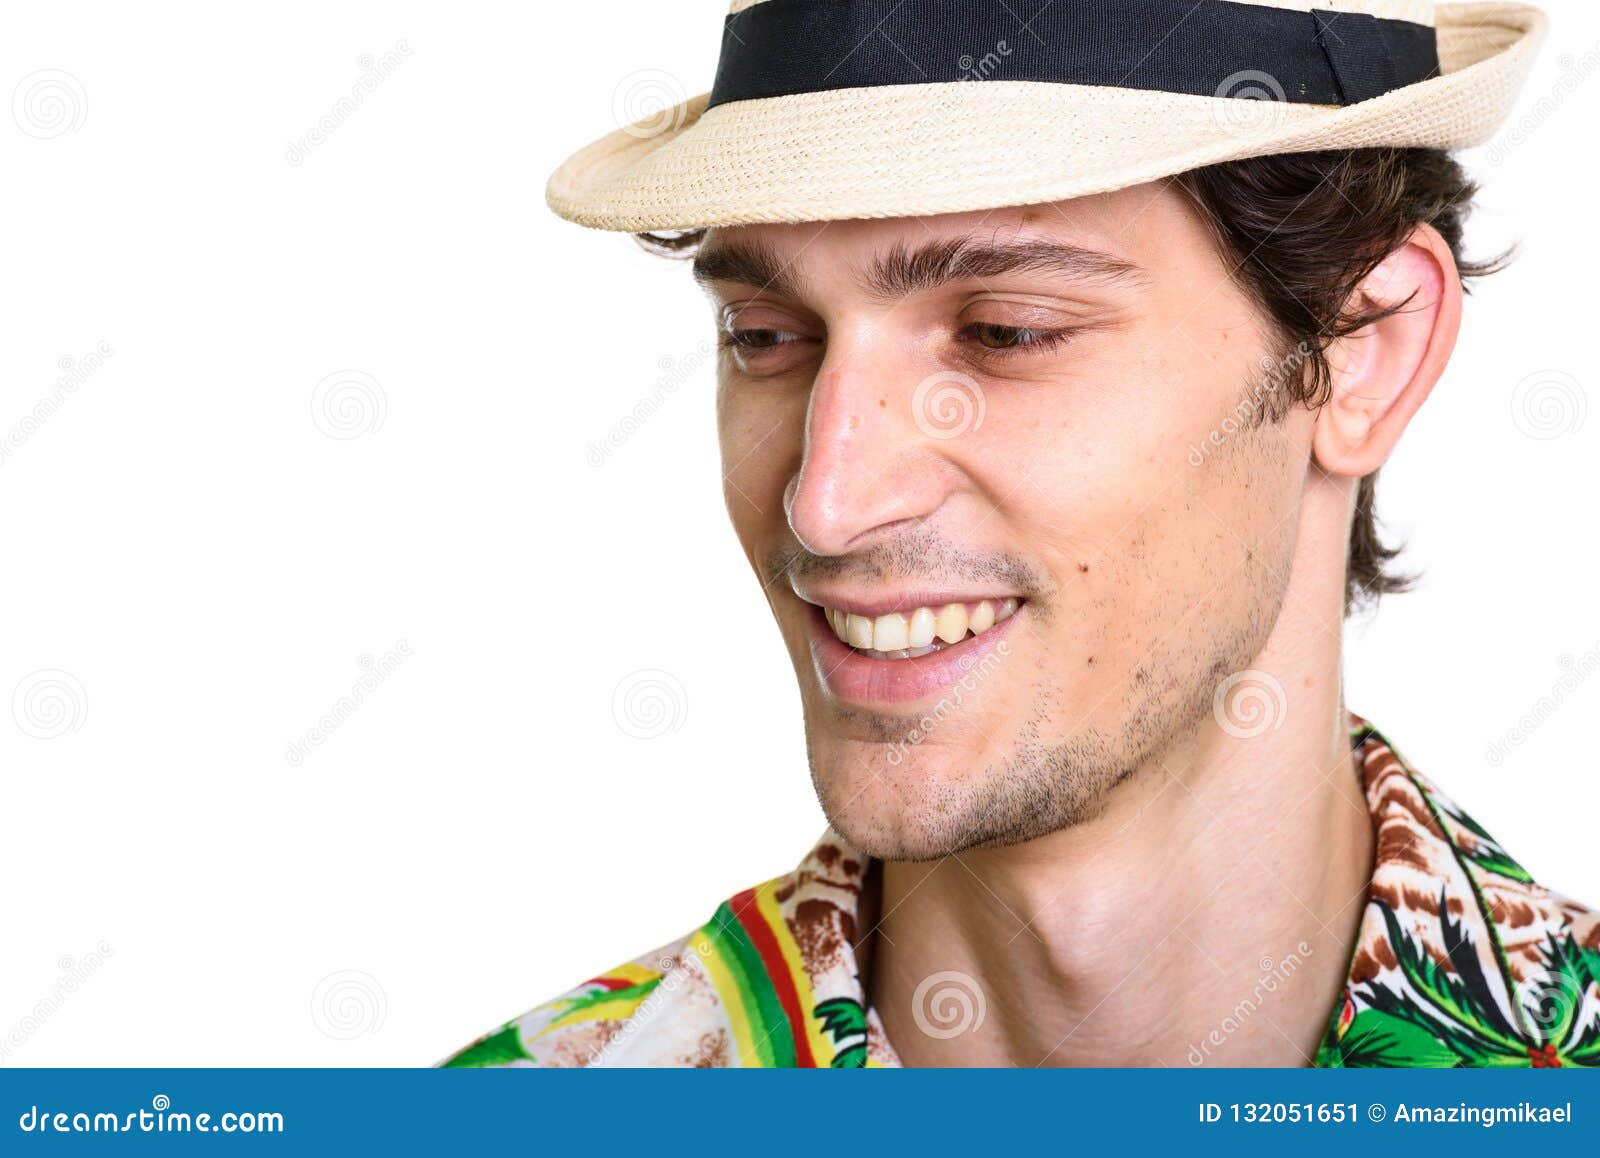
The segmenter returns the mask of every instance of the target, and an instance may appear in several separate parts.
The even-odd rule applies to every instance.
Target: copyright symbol
[[[1368,1108],[1368,1116],[1371,1121],[1375,1123],[1382,1122],[1385,1118],[1386,1114],[1386,1110],[1383,1104],[1373,1103]]]

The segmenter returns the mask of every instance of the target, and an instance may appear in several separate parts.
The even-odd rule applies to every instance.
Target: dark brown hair
[[[1476,190],[1457,161],[1444,151],[1421,149],[1364,149],[1278,155],[1229,162],[1189,171],[1173,179],[1212,228],[1238,284],[1257,302],[1281,339],[1283,351],[1304,351],[1291,362],[1296,371],[1281,394],[1267,398],[1261,420],[1278,420],[1295,404],[1317,409],[1331,396],[1332,378],[1326,352],[1329,345],[1405,307],[1363,308],[1354,292],[1362,280],[1420,224],[1431,224],[1452,251],[1463,281],[1500,269],[1506,255],[1482,262],[1467,261],[1462,251],[1462,230]],[[1346,585],[1346,611],[1409,588],[1415,579],[1391,568],[1401,548],[1384,541],[1374,509],[1376,471],[1360,480],[1349,544]],[[635,235],[651,253],[690,257],[705,233],[698,231]]]
[[[1421,149],[1369,149],[1281,155],[1247,159],[1194,170],[1175,178],[1216,232],[1237,282],[1259,303],[1287,348],[1306,350],[1301,373],[1288,383],[1282,412],[1295,403],[1314,409],[1328,402],[1333,384],[1325,350],[1332,343],[1406,307],[1402,304],[1386,309],[1364,308],[1354,292],[1361,281],[1420,224],[1432,225],[1450,249],[1464,284],[1503,266],[1508,254],[1481,263],[1466,259],[1462,249],[1463,228],[1476,188],[1457,161],[1444,151]],[[1346,578],[1346,611],[1409,588],[1416,578],[1392,569],[1400,548],[1383,540],[1374,508],[1376,471],[1360,479],[1350,536]]]

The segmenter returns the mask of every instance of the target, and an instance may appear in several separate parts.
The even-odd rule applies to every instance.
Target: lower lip
[[[972,673],[997,648],[1016,619],[1027,610],[1025,606],[984,633],[926,655],[904,659],[876,659],[845,645],[832,631],[821,608],[811,605],[810,631],[813,662],[820,682],[835,698],[858,705],[911,703],[927,698]]]

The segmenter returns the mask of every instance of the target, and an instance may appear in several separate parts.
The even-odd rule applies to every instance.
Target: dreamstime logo
[[[311,414],[316,427],[331,439],[352,440],[380,430],[386,418],[387,400],[381,384],[371,375],[359,370],[345,369],[326,376],[317,383],[311,396]]]
[[[9,430],[0,436],[0,466],[6,465],[14,451],[25,445],[44,425],[58,414],[64,405],[103,365],[116,352],[107,341],[101,339],[92,350],[78,359],[66,354],[56,361],[59,374],[50,392],[39,398],[29,412],[21,417]]]
[[[1286,694],[1282,684],[1269,673],[1255,669],[1247,669],[1228,676],[1217,685],[1213,698],[1213,716],[1224,732],[1238,739],[1254,739],[1268,731],[1281,728],[1287,712]]]
[[[15,687],[12,699],[12,712],[14,720],[23,733],[35,739],[50,740],[81,729],[88,711],[87,694],[81,682],[69,672],[55,669],[42,669],[25,676]]]
[[[916,725],[888,751],[886,758],[890,765],[899,765],[913,747],[920,743],[941,726],[946,719],[962,707],[966,695],[975,692],[1010,654],[1009,642],[1001,639],[991,652],[975,663],[970,653],[963,654],[957,664],[962,673],[949,692],[917,720]]]
[[[941,971],[929,975],[916,988],[913,994],[913,1016],[916,1026],[928,1036],[942,1041],[979,1030],[986,1016],[986,999],[983,989],[975,978],[960,971]]]
[[[1221,1046],[1249,1020],[1281,986],[1285,985],[1315,951],[1309,943],[1302,941],[1281,960],[1276,961],[1270,956],[1264,956],[1258,962],[1258,978],[1250,993],[1241,998],[1216,1027],[1212,1029],[1200,1043],[1191,1044],[1187,1057],[1190,1066],[1201,1066],[1207,1059],[1213,1050]]]
[[[616,1031],[600,1043],[590,1046],[587,1065],[594,1068],[606,1066],[627,1045],[631,1038],[652,1022],[676,991],[686,983],[705,975],[705,967],[702,963],[699,971],[691,971],[687,964],[692,960],[703,963],[714,955],[715,951],[708,939],[702,936],[692,944],[686,943],[681,957],[667,953],[656,961],[660,979],[645,999]]]
[[[661,374],[652,393],[638,400],[630,412],[613,424],[604,438],[590,443],[588,450],[588,465],[597,468],[605,465],[613,451],[626,443],[651,419],[659,412],[666,400],[677,392],[692,376],[702,363],[711,357],[714,350],[708,341],[702,340],[689,354],[679,358],[664,355],[657,364]]]
[[[1497,166],[1506,160],[1508,156],[1538,130],[1587,79],[1600,69],[1600,42],[1592,45],[1580,57],[1565,53],[1558,58],[1559,75],[1549,90],[1533,102],[1530,110],[1500,135],[1491,148],[1489,156],[1490,163]]]
[[[369,53],[361,55],[357,62],[360,72],[348,95],[339,98],[315,124],[287,147],[285,156],[289,164],[297,167],[303,163],[314,149],[325,143],[329,136],[341,126],[362,107],[368,94],[374,91],[410,56],[412,49],[406,39],[396,41],[394,48],[377,57]]]
[[[102,939],[94,949],[76,958],[69,955],[62,956],[57,963],[61,975],[48,993],[35,1002],[31,1010],[12,1025],[0,1043],[0,1064],[4,1064],[14,1049],[25,1045],[80,987],[98,972],[108,957],[114,955],[114,947]]]
[[[1305,341],[1300,341],[1295,349],[1279,357],[1265,356],[1260,360],[1261,378],[1250,385],[1220,424],[1198,443],[1190,445],[1187,460],[1190,465],[1197,468],[1204,465],[1213,449],[1222,447],[1231,437],[1241,432],[1257,429],[1283,412],[1290,394],[1280,401],[1278,394],[1289,386],[1303,381],[1303,367],[1313,353],[1313,348]]]
[[[930,438],[949,440],[980,429],[986,412],[986,400],[982,388],[974,378],[960,371],[944,370],[929,376],[919,383],[913,395],[913,417],[919,429]]]
[[[343,970],[327,975],[318,983],[311,998],[310,1009],[313,1022],[324,1035],[337,1040],[349,1040],[378,1033],[383,1026],[387,1012],[387,996],[381,984],[369,974],[358,970]]]
[[[626,735],[636,739],[646,740],[658,738],[681,728],[687,715],[688,697],[683,684],[671,673],[658,669],[644,669],[628,674],[618,683],[612,696],[612,714],[617,727]]]
[[[1004,58],[1009,57],[1012,51],[1006,40],[1002,39],[996,42],[996,48],[976,60],[969,54],[963,54],[956,60],[959,72],[958,81],[988,80],[1000,67]]]
[[[414,654],[407,640],[398,640],[392,650],[379,657],[364,653],[356,660],[362,672],[350,689],[349,694],[339,698],[315,725],[289,744],[285,758],[289,765],[297,767],[306,761],[313,750],[320,746],[365,703],[367,698],[390,677],[399,666]]]
[[[952,118],[961,115],[961,103],[956,90],[949,88],[936,88],[923,95],[926,102],[921,112],[882,142],[880,146],[888,151],[895,164],[905,164],[922,160],[931,142],[939,141],[947,131]]]
[[[613,91],[612,111],[615,121],[628,134],[644,140],[680,129],[686,118],[684,103],[687,98],[683,85],[675,76],[662,70],[647,69],[633,72],[622,78]]]
[[[1247,133],[1270,131],[1281,122],[1286,106],[1285,89],[1274,76],[1260,70],[1243,70],[1231,74],[1221,82],[1214,95],[1221,100],[1211,106],[1212,117],[1218,126],[1228,132]]]
[[[87,118],[88,100],[82,84],[72,74],[59,70],[49,69],[35,72],[22,78],[13,91],[13,119],[23,133],[37,139],[54,139],[79,129]]]
[[[1563,1028],[1571,1024],[1583,1000],[1586,986],[1585,982],[1567,972],[1554,971],[1532,980],[1520,988],[1519,998],[1528,1021],[1540,1031],[1540,1036],[1547,1039],[1558,1036]]]
[[[1580,656],[1562,655],[1557,662],[1562,671],[1548,693],[1542,696],[1518,720],[1515,725],[1489,744],[1487,755],[1491,765],[1498,767],[1505,761],[1510,751],[1522,745],[1550,718],[1564,705],[1568,698],[1600,668],[1600,642]]]
[[[1538,440],[1551,440],[1575,433],[1583,427],[1587,412],[1587,399],[1581,386],[1573,375],[1560,370],[1546,369],[1527,376],[1518,382],[1512,393],[1511,407],[1513,422],[1522,434]]]

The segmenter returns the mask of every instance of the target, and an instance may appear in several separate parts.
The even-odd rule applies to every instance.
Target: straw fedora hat
[[[927,215],[1053,201],[1121,188],[1213,163],[1275,153],[1385,146],[1456,148],[1485,142],[1508,113],[1544,33],[1546,17],[1534,7],[1512,3],[1434,3],[1426,0],[770,0],[732,0],[712,90],[618,129],[576,153],[550,177],[546,199],[556,214],[583,225],[606,230],[651,231],[743,224]]]

